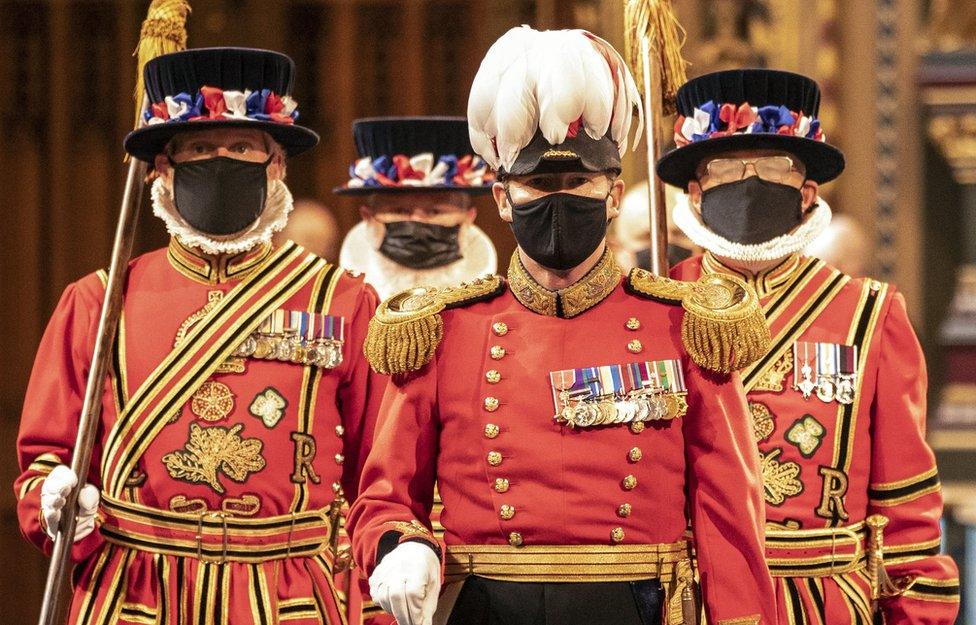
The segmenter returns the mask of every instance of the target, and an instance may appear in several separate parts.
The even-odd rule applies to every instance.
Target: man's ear
[[[700,184],[697,180],[692,180],[688,182],[687,193],[689,197],[689,202],[696,213],[700,214],[701,210],[701,206],[702,190]]]
[[[607,220],[610,221],[619,216],[620,210],[620,205],[625,189],[625,183],[620,177],[614,180],[607,198]]]
[[[806,180],[800,190],[802,198],[802,207],[803,211],[806,211],[816,204],[819,196],[819,184],[811,180]]]
[[[271,181],[284,179],[286,174],[286,164],[283,156],[277,155],[268,166],[268,177]]]
[[[155,156],[153,166],[158,177],[162,177],[168,181],[171,181],[172,168],[168,156],[164,153],[160,153]]]
[[[492,194],[498,208],[499,215],[502,220],[509,223],[512,223],[512,208],[507,196],[504,183],[499,182],[495,182],[492,187]]]

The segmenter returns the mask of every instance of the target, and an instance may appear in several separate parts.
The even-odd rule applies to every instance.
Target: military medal
[[[793,347],[794,355],[794,388],[800,390],[804,399],[808,399],[813,391],[817,387],[812,378],[813,370],[809,361],[809,343],[803,343],[803,348],[802,356],[800,352],[801,345],[798,341]],[[798,381],[796,373],[796,366],[799,365],[799,369],[801,377]]]
[[[814,342],[796,342],[793,347],[794,363],[794,389],[799,390],[806,400],[815,393],[818,399],[826,403],[836,401],[842,404],[851,404],[854,400],[857,378],[857,350],[856,346]]]
[[[549,372],[555,410],[554,421],[573,427],[591,427],[600,425],[631,424],[652,420],[677,418],[687,412],[686,391],[680,364],[677,360],[637,362],[626,365],[607,365]]]
[[[258,330],[244,340],[235,352],[234,356],[278,361],[324,368],[334,368],[340,365],[343,359],[342,351],[344,344],[344,318],[335,316],[314,314],[304,311],[289,311],[280,309],[275,311],[264,320]]]

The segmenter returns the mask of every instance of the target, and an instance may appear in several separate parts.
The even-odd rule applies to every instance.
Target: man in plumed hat
[[[719,277],[706,284],[681,283],[638,270],[624,278],[606,244],[606,224],[616,216],[624,186],[619,176],[638,94],[624,62],[610,45],[586,31],[536,31],[524,26],[507,32],[488,52],[472,85],[468,118],[473,146],[500,175],[492,190],[501,218],[511,225],[518,245],[505,278],[495,275],[457,288],[412,288],[384,302],[371,324],[365,350],[374,368],[392,375],[381,407],[374,446],[364,469],[361,494],[350,510],[349,522],[356,560],[369,574],[370,594],[401,623],[619,625],[698,623],[692,544],[696,548],[703,609],[716,625],[775,623],[771,582],[762,555],[762,518],[758,468],[740,387],[730,371],[760,354],[768,337],[754,295],[737,279]],[[432,536],[429,518],[436,479],[443,502],[444,543]],[[696,530],[692,539],[685,534],[690,518]]]
[[[389,117],[356,120],[352,126],[359,157],[350,167],[350,181],[334,190],[336,194],[357,197],[361,202],[359,208],[362,219],[347,235],[342,244],[339,261],[343,267],[364,273],[366,279],[383,299],[414,285],[449,286],[494,273],[497,267],[497,256],[492,242],[474,222],[477,213],[471,199],[490,193],[493,179],[485,162],[471,151],[466,120],[460,117]]]
[[[110,371],[102,395],[101,421],[89,476],[75,476],[69,466],[107,276],[100,270],[67,287],[44,334],[26,396],[18,443],[22,473],[15,482],[21,530],[38,547],[49,550],[69,489],[83,479],[73,551],[76,563],[70,623],[346,623],[343,591],[334,584],[336,527],[343,498],[354,496],[369,440],[379,387],[359,349],[378,299],[370,286],[290,242],[274,247],[270,237],[285,224],[293,202],[285,181],[286,159],[315,146],[317,135],[297,123],[297,104],[291,97],[294,66],[287,56],[263,50],[212,47],[159,56],[144,67],[148,102],[143,125],[124,140],[128,154],[153,164],[152,207],[171,235],[169,246],[131,261]]]
[[[819,195],[819,185],[835,179],[845,167],[842,153],[828,143],[817,116],[820,96],[816,82],[803,76],[774,70],[732,70],[694,78],[678,91],[677,147],[657,163],[662,180],[688,191],[691,200],[675,209],[674,221],[705,253],[676,266],[671,275],[688,281],[711,276],[736,276],[756,288],[772,333],[772,350],[742,372],[763,472],[767,524],[766,549],[782,623],[872,623],[877,610],[888,624],[953,623],[958,609],[958,572],[949,556],[939,555],[942,500],[934,455],[925,441],[926,371],[922,352],[907,315],[903,297],[890,285],[871,279],[852,278],[825,263],[800,252],[828,226],[832,212]]]

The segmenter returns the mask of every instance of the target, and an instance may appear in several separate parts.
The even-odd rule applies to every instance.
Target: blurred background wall
[[[976,534],[965,530],[976,523],[973,459],[976,440],[976,191],[976,3],[937,0],[673,0],[689,38],[685,49],[692,75],[726,67],[763,66],[802,72],[819,80],[826,94],[821,116],[829,138],[848,155],[847,173],[822,191],[836,211],[850,217],[866,235],[860,250],[869,274],[895,282],[908,299],[912,316],[929,355],[933,384],[931,425],[949,501],[949,549],[976,562]],[[66,283],[107,264],[124,175],[121,140],[132,125],[133,50],[148,0],[0,0],[0,209],[5,245],[0,251],[0,327],[5,328],[0,386],[0,579],[0,619],[7,624],[34,620],[46,564],[19,536],[10,484],[17,473],[14,444],[24,388],[44,324]],[[290,163],[287,179],[296,197],[316,200],[331,208],[342,235],[360,219],[355,201],[333,197],[330,189],[344,182],[355,151],[350,128],[353,118],[384,115],[464,115],[468,88],[486,48],[508,28],[524,23],[539,28],[583,27],[621,44],[624,0],[190,0],[189,46],[238,45],[286,51],[297,63],[296,94],[304,124],[321,133],[320,147]],[[482,204],[478,220],[506,259],[514,243],[489,204]],[[163,246],[167,240],[160,222],[143,210],[136,252]],[[646,168],[637,152],[625,162],[627,182],[638,182]]]

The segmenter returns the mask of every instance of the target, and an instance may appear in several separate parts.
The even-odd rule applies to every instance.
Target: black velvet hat
[[[711,73],[691,80],[681,87],[677,94],[678,117],[675,124],[675,141],[678,146],[657,162],[657,173],[662,180],[683,189],[694,179],[696,169],[703,159],[730,151],[749,150],[777,150],[793,154],[805,165],[807,178],[822,184],[835,178],[844,170],[845,160],[841,151],[825,142],[825,136],[818,119],[820,91],[816,81],[801,75],[782,71],[761,69],[746,69]]]
[[[173,136],[184,131],[231,127],[252,128],[269,133],[291,157],[311,148],[318,142],[318,135],[310,129],[297,125],[297,105],[291,97],[295,64],[285,55],[272,51],[242,48],[202,48],[186,50],[153,58],[144,67],[144,79],[149,105],[143,114],[144,125],[129,134],[124,141],[125,150],[137,158],[151,162]]]
[[[483,160],[473,153],[469,138],[466,117],[384,117],[359,119],[353,122],[353,133],[359,158],[349,168],[350,181],[334,189],[333,193],[347,195],[363,195],[375,193],[391,193],[444,191],[477,194],[490,192],[493,178]]]

